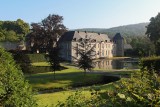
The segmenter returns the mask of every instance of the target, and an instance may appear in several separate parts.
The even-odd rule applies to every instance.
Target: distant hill
[[[123,37],[132,36],[145,36],[146,28],[146,26],[150,23],[138,23],[140,24],[135,24],[120,26],[107,29],[95,28],[89,28],[77,29],[75,30],[84,31],[93,32],[100,33],[104,33],[110,36],[111,37],[112,37],[117,33],[121,33],[121,35],[125,36]]]

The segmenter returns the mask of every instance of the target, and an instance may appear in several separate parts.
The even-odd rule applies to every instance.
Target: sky
[[[0,6],[0,20],[5,21],[7,20],[14,21],[20,18],[21,19],[30,24],[34,22],[35,23],[36,23],[40,22],[50,14],[57,14],[64,17],[63,24],[69,29],[92,28],[108,28],[125,25],[130,24],[134,24],[138,23],[149,22],[149,21],[151,17],[155,17],[160,11],[160,0],[2,0]]]

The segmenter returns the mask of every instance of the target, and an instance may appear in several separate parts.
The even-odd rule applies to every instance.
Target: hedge
[[[29,70],[27,73],[35,74],[38,73],[51,72],[52,70],[50,66],[31,66],[30,65]]]
[[[153,57],[148,57],[142,58],[140,62],[141,70],[144,71],[142,70],[147,69],[148,71],[152,71],[153,70],[157,72],[159,72],[160,70],[160,56],[151,56]]]
[[[27,54],[27,55],[32,63],[37,62],[46,62],[47,61],[45,57],[46,54]]]

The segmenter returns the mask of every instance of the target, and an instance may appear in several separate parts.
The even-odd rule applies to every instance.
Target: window
[[[102,44],[102,48],[104,48],[104,44]]]
[[[102,50],[102,56],[104,56],[104,50]]]

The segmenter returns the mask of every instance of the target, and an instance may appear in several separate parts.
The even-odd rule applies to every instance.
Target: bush
[[[77,92],[67,98],[65,102],[59,102],[57,105],[57,107],[159,107],[160,105],[160,85],[157,74],[154,73],[154,72],[151,74],[146,71],[142,71],[144,72],[137,72],[137,75],[136,73],[128,79],[124,79],[118,82],[114,86],[114,90],[106,90],[106,92],[102,92],[99,90],[92,88],[90,92],[90,97],[87,96],[80,91],[81,92]]]
[[[46,62],[47,61],[45,55],[47,54],[27,54],[27,55],[32,63],[37,62]]]
[[[160,70],[160,56],[154,56],[150,57],[142,58],[140,62],[141,70],[143,71],[145,69],[149,70],[147,71],[152,71],[153,70],[159,72]]]
[[[17,66],[14,61],[12,55],[8,53],[2,49],[0,49],[0,106],[9,107],[36,107],[36,104],[34,99],[33,96],[32,88],[30,86],[27,81],[25,81],[24,77],[21,70],[17,68]]]

